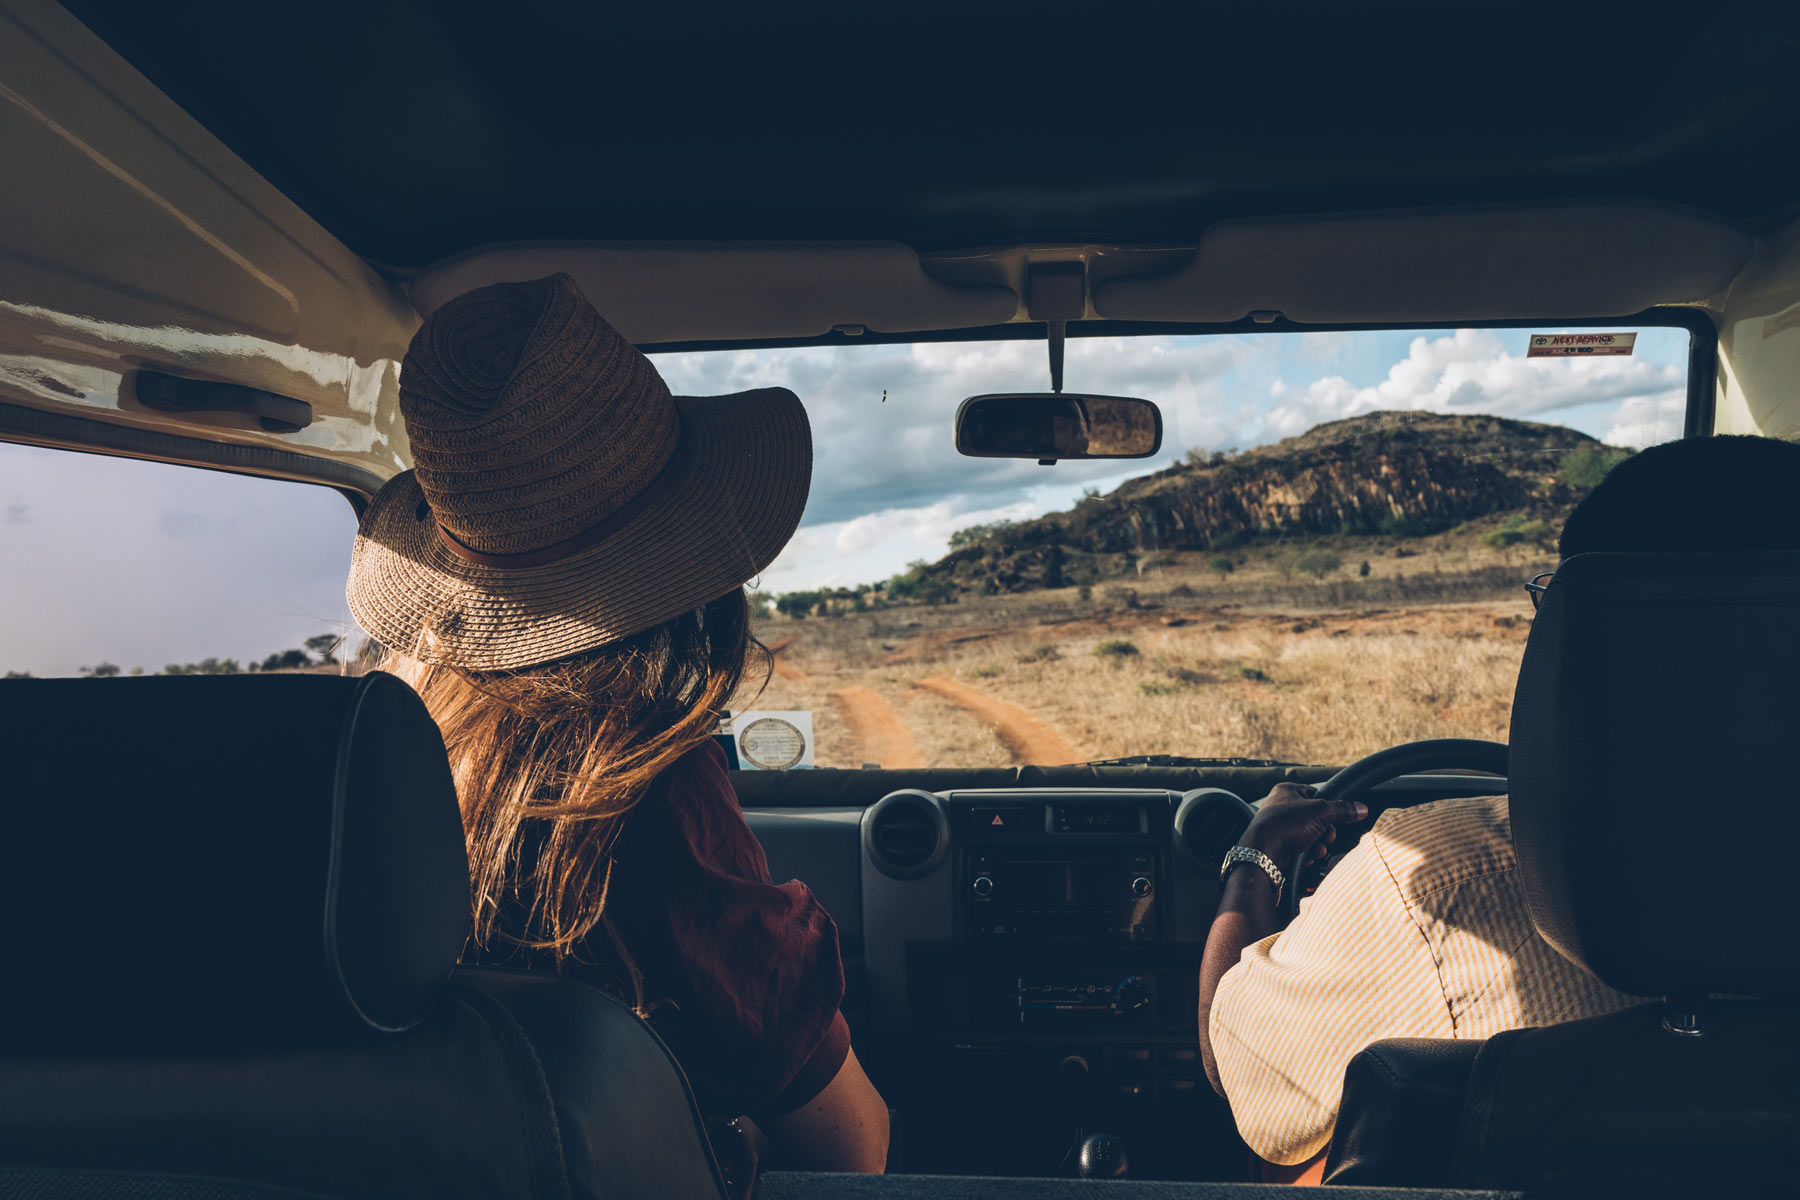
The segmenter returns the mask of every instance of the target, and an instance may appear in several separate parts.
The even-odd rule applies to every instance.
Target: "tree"
[[[84,666],[78,669],[82,676],[99,678],[104,677],[115,677],[121,674],[121,668],[113,663],[102,662],[92,667]]]
[[[26,671],[19,671],[7,670],[4,674],[4,678],[9,679],[24,679],[33,678],[32,672]]]
[[[795,620],[803,620],[818,608],[821,602],[819,593],[815,591],[801,591],[780,594],[775,600],[776,612]]]
[[[1482,534],[1479,539],[1482,543],[1495,549],[1508,550],[1517,545],[1529,542],[1542,546],[1547,542],[1551,533],[1550,525],[1541,520],[1529,519],[1522,514],[1515,514],[1506,519],[1499,527]]]
[[[1001,520],[994,522],[972,526],[952,533],[949,539],[948,548],[953,552],[987,541],[1005,541],[1019,526],[1019,522]]]
[[[1209,568],[1218,574],[1222,581],[1235,570],[1235,561],[1227,555],[1215,555],[1208,562]]]
[[[1308,550],[1297,555],[1293,564],[1296,569],[1311,575],[1320,580],[1339,569],[1342,563],[1338,555],[1326,550]]]
[[[1559,460],[1555,473],[1556,480],[1567,486],[1584,490],[1592,489],[1616,466],[1631,455],[1629,450],[1597,444],[1588,444],[1571,451]]]
[[[305,649],[318,657],[320,662],[328,665],[336,662],[336,650],[344,639],[339,635],[328,633],[307,638],[304,643]]]

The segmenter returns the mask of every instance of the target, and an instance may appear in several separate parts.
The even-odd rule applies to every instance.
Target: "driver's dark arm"
[[[1210,1015],[1219,982],[1247,948],[1278,931],[1277,893],[1269,876],[1253,863],[1237,864],[1225,878],[1221,899],[1204,951],[1199,978],[1198,1031],[1201,1060],[1209,1082],[1222,1097],[1225,1093],[1210,1040]],[[1302,854],[1322,859],[1336,835],[1336,825],[1360,820],[1368,814],[1363,804],[1315,799],[1311,786],[1284,783],[1274,787],[1237,843],[1264,852],[1286,873]],[[1286,886],[1299,886],[1296,879]]]
[[[1276,894],[1267,876],[1252,864],[1240,864],[1226,877],[1220,903],[1209,934],[1200,968],[1198,1017],[1200,1058],[1209,1083],[1221,1096],[1225,1094],[1213,1052],[1209,1031],[1210,1014],[1219,981],[1228,970],[1239,962],[1244,949],[1277,931]]]

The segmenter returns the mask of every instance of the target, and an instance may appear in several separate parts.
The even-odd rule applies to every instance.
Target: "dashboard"
[[[745,777],[740,786],[748,822],[765,848],[774,878],[805,881],[839,925],[848,979],[845,1007],[859,1056],[895,1110],[893,1164],[906,1171],[1035,1176],[1065,1174],[1081,1136],[1106,1131],[1123,1138],[1136,1178],[1243,1179],[1247,1152],[1200,1069],[1197,1038],[1198,966],[1218,896],[1218,864],[1250,811],[1233,791],[1219,787],[1077,786],[957,787],[936,771],[929,787],[907,786],[902,772],[794,772],[783,782]],[[1407,793],[1401,803],[1504,789],[1504,781],[1471,776],[1413,776],[1377,789]],[[879,784],[882,792],[864,804],[833,803]]]

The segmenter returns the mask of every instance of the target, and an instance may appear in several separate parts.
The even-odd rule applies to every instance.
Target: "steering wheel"
[[[1505,777],[1508,767],[1508,748],[1505,744],[1475,739],[1435,739],[1409,743],[1379,751],[1341,769],[1314,790],[1317,798],[1338,801],[1362,801],[1371,810],[1368,818],[1354,826],[1341,827],[1361,835],[1386,808],[1406,807],[1436,799],[1426,793],[1416,797],[1371,798],[1368,794],[1374,787],[1408,774],[1451,768],[1471,769]],[[1309,854],[1303,853],[1293,864],[1278,907],[1279,921],[1284,928],[1298,913],[1304,876],[1313,865]]]

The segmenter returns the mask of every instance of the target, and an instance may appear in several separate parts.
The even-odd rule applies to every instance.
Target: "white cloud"
[[[1639,449],[1680,437],[1683,429],[1686,406],[1685,390],[1675,390],[1655,396],[1629,398],[1622,403],[1612,417],[1602,439],[1609,444]]]
[[[1663,396],[1684,383],[1680,368],[1629,357],[1569,359],[1529,359],[1508,352],[1502,338],[1493,331],[1463,329],[1442,337],[1415,336],[1406,357],[1393,365],[1384,379],[1371,386],[1356,386],[1338,374],[1320,379],[1267,412],[1265,429],[1273,437],[1292,436],[1318,424],[1380,409],[1419,410],[1453,413],[1478,413],[1527,418],[1585,405]]]
[[[1029,461],[962,458],[950,447],[955,410],[965,397],[986,392],[1048,389],[1047,345],[1040,338],[1000,342],[951,342],[658,355],[656,365],[677,394],[718,394],[769,386],[786,386],[802,397],[812,421],[815,457],[812,493],[804,521],[809,525],[850,521],[873,512],[922,510],[944,502],[957,514],[1012,504],[1025,489],[1044,484],[1044,469]],[[1072,338],[1065,353],[1068,390],[1145,396],[1161,405],[1165,419],[1165,456],[1177,459],[1188,446],[1216,447],[1238,439],[1253,408],[1222,394],[1218,381],[1266,345],[1241,337],[1199,338]],[[1117,475],[1119,464],[1066,462],[1054,467],[1058,483],[1079,484]]]
[[[934,560],[947,552],[950,536],[958,530],[1002,520],[1023,520],[1064,506],[1066,499],[1042,497],[1023,499],[998,507],[972,508],[950,501],[912,508],[880,510],[840,522],[804,527],[763,575],[758,587],[768,593],[871,582],[891,575],[908,562],[920,559]]]

